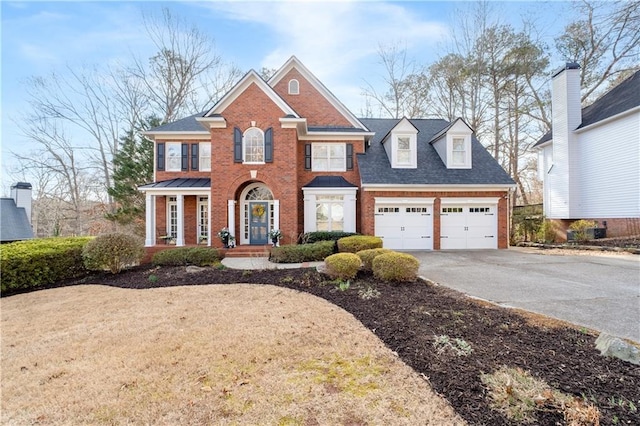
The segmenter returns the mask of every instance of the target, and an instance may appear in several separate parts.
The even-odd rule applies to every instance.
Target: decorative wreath
[[[265,213],[265,209],[263,205],[259,204],[253,207],[252,212],[253,216],[258,217],[262,217]]]

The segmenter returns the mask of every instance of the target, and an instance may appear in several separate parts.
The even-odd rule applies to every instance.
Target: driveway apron
[[[520,308],[570,322],[574,324],[640,342],[640,255],[556,255],[546,254],[536,249],[512,248],[507,250],[448,251],[411,252],[420,260],[420,275],[439,284],[458,290],[471,296],[487,300],[503,306]]]

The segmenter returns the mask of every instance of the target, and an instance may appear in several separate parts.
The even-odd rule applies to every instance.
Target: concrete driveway
[[[545,254],[540,249],[512,248],[508,250],[450,251],[411,252],[420,260],[420,275],[435,282],[473,296],[505,306],[520,308],[539,313],[610,334],[640,342],[640,255],[565,255]]]

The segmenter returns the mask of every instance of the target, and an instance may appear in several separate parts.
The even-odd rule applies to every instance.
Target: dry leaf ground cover
[[[403,362],[357,320],[342,309],[311,295],[275,286],[241,285],[156,288],[142,291],[95,285],[84,285],[45,290],[1,299],[2,319],[2,423],[9,425],[45,424],[276,425],[371,425],[464,424],[445,400],[432,392],[427,382]]]

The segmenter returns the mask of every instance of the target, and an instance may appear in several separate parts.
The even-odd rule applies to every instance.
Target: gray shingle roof
[[[381,141],[384,136],[400,121],[396,119],[359,119],[362,123],[375,133],[370,145],[365,154],[358,154],[358,163],[362,184],[452,185],[514,185],[513,181],[475,137],[472,137],[472,169],[447,169],[433,146],[429,143],[434,136],[451,124],[447,121],[435,119],[411,119],[410,122],[418,129],[417,142],[417,161],[418,167],[414,169],[396,169],[392,168]]]
[[[23,207],[18,208],[12,198],[0,198],[0,241],[7,242],[30,239],[34,238],[33,231],[25,210]]]
[[[149,132],[192,132],[194,131],[206,133],[208,131],[195,119],[198,117],[202,117],[205,112],[201,112],[190,116],[176,121],[164,124],[149,130]]]
[[[582,121],[578,128],[583,128],[634,108],[640,106],[640,69],[631,76],[596,100],[590,105],[582,109]],[[553,139],[552,131],[549,131],[535,143],[534,148]]]
[[[341,176],[317,176],[310,182],[306,185],[303,186],[307,188],[313,187],[320,188],[328,188],[351,187],[358,187],[350,183],[345,179]]]

